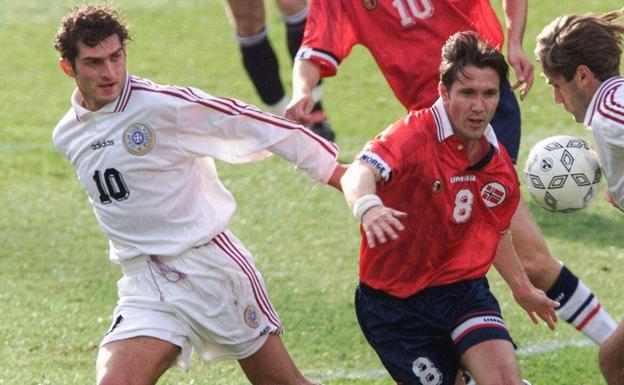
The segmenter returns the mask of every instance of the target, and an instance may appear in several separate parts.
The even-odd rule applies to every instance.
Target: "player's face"
[[[483,136],[484,132],[494,115],[500,96],[499,88],[500,80],[498,73],[490,67],[479,68],[475,66],[467,66],[464,71],[459,73],[457,78],[448,90],[441,84],[440,92],[455,134],[467,141],[479,140]]]
[[[554,102],[563,104],[565,110],[572,114],[576,122],[583,123],[587,109],[591,100],[592,95],[587,95],[577,82],[577,75],[568,82],[563,75],[545,75],[548,83],[552,86],[553,90]]]
[[[91,47],[79,42],[79,53],[75,61],[75,68],[67,59],[61,59],[61,67],[66,74],[74,78],[83,100],[84,106],[90,110],[96,110],[117,99],[121,92],[125,81],[126,71],[126,52],[117,35],[112,35],[95,47]]]

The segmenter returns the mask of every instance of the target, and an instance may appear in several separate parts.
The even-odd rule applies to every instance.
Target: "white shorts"
[[[212,362],[225,359],[243,359],[256,352],[265,342],[269,334],[281,334],[283,330],[278,315],[270,301],[261,275],[254,265],[252,255],[232,233],[227,230],[217,236],[208,244],[192,249],[177,257],[140,256],[122,262],[123,277],[118,281],[119,302],[114,310],[112,325],[99,346],[115,341],[140,336],[148,336],[167,341],[182,348],[176,364],[186,370],[190,368],[190,355],[193,347],[205,362]]]

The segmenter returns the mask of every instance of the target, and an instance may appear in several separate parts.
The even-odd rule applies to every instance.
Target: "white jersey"
[[[620,208],[624,209],[624,78],[614,77],[603,82],[594,95],[587,110],[584,123],[591,129],[596,143],[597,150],[605,176],[608,182],[608,190],[615,202]]]
[[[314,134],[302,126],[285,119],[261,111],[255,107],[236,100],[213,97],[197,89],[158,85],[144,79],[127,75],[124,87],[118,99],[95,111],[84,109],[77,100],[77,89],[72,96],[72,107],[56,126],[53,133],[53,143],[76,169],[78,178],[88,195],[101,229],[110,238],[110,259],[117,261],[144,254],[170,256],[177,255],[192,247],[204,244],[226,229],[236,207],[236,202],[219,180],[213,158],[232,163],[241,163],[262,160],[272,152],[290,161],[316,181],[327,182],[337,165],[338,147]]]

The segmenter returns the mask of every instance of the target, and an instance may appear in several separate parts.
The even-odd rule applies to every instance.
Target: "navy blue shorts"
[[[467,349],[481,342],[496,339],[508,340],[513,343],[501,316],[499,304],[491,292],[486,277],[474,280],[468,280],[446,285],[428,288],[406,299],[394,297],[360,283],[357,289],[355,299],[357,319],[365,336],[394,380],[404,385],[453,385],[456,379],[460,358]]]
[[[521,117],[519,104],[512,90],[509,81],[503,82],[499,103],[496,110],[491,124],[497,136],[497,138],[504,146],[515,164],[518,158],[521,133]]]

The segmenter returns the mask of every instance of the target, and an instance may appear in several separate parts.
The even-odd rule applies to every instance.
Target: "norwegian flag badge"
[[[506,191],[505,187],[501,184],[497,182],[490,182],[485,185],[481,190],[481,196],[486,205],[490,208],[495,207],[499,205],[505,200],[506,196]]]

